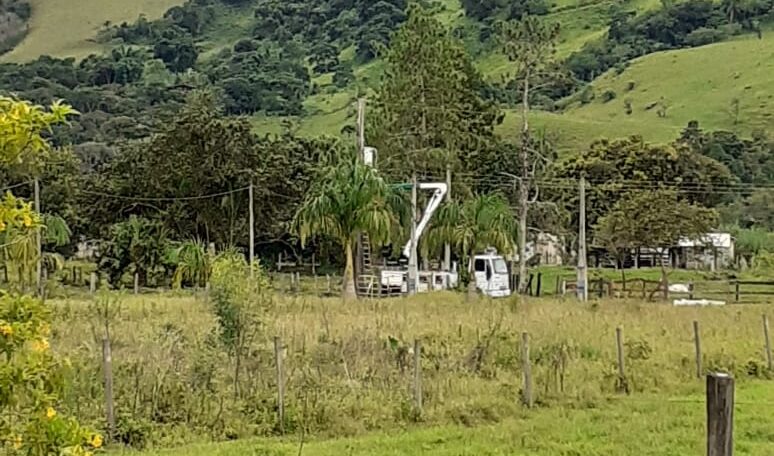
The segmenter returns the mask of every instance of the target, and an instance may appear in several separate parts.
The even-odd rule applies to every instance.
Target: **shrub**
[[[610,89],[608,89],[603,92],[602,97],[602,101],[605,103],[609,102],[615,99],[617,96],[616,92]]]
[[[705,45],[723,40],[726,36],[724,31],[714,28],[701,27],[688,34],[685,39],[685,43],[689,46],[693,47]]]
[[[62,415],[56,409],[59,394],[63,388],[62,378],[63,364],[54,357],[49,348],[49,312],[40,301],[28,296],[7,295],[0,298],[0,357],[5,360],[0,367],[0,444],[4,454],[36,456],[59,454],[84,455],[102,445],[102,437],[80,426],[75,420]]]

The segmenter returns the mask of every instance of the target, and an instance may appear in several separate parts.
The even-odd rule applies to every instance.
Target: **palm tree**
[[[373,169],[359,162],[353,156],[341,159],[324,169],[294,219],[294,226],[303,244],[310,238],[316,236],[327,236],[339,243],[344,250],[345,265],[342,295],[346,300],[356,297],[354,270],[353,247],[360,234],[365,232],[376,244],[387,242],[396,223],[402,200]]]
[[[456,201],[446,203],[439,211],[429,230],[427,237],[427,242],[432,249],[445,243],[451,244],[461,255],[463,271],[467,266],[471,255],[488,247],[497,248],[500,253],[509,253],[513,250],[515,226],[514,218],[510,207],[507,201],[501,194],[482,194],[460,203]],[[468,283],[468,294],[475,294],[475,279],[470,277]]]

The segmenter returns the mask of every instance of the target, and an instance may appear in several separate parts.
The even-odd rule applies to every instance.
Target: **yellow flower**
[[[32,350],[39,353],[47,351],[49,349],[50,345],[47,339],[43,338],[35,341],[32,344]]]
[[[13,327],[8,324],[4,324],[0,325],[0,334],[4,335],[5,336],[12,336],[14,331],[13,332]]]
[[[16,451],[17,450],[21,449],[23,441],[21,435],[16,435],[14,439],[13,440],[13,447]]]
[[[93,456],[93,452],[89,451],[85,451],[87,452],[84,452],[84,456]]]
[[[32,219],[28,214],[24,214],[23,217],[23,223],[25,227],[30,227],[32,224]]]
[[[103,443],[103,439],[102,438],[99,434],[95,434],[92,438],[90,442],[91,446],[95,448],[99,448],[101,447]]]
[[[47,407],[49,408],[46,411],[46,417],[49,419],[53,419],[56,415],[57,413],[55,409],[51,407]]]

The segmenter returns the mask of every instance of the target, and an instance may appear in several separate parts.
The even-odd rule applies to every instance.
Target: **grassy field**
[[[108,307],[120,435],[123,440],[165,449],[198,442],[240,439],[238,443],[173,450],[171,454],[289,454],[303,431],[310,441],[306,454],[595,454],[698,454],[702,432],[702,383],[695,378],[692,321],[701,322],[704,369],[731,371],[738,379],[740,397],[740,440],[747,454],[763,456],[772,439],[772,423],[755,421],[761,401],[774,399],[765,368],[761,314],[774,312],[770,304],[733,305],[720,308],[682,308],[633,300],[597,300],[581,305],[571,298],[467,300],[460,294],[442,293],[402,299],[350,302],[308,295],[277,295],[263,314],[238,378],[234,376],[234,358],[217,342],[218,326],[205,295],[186,292],[127,295],[111,292],[97,297],[79,296],[50,300],[55,313],[51,346],[73,362],[60,408],[95,426],[104,426],[100,354],[104,309]],[[521,331],[530,332],[536,411],[526,410],[519,403],[521,387]],[[282,340],[286,391],[285,439],[275,439],[278,430],[273,337]],[[420,414],[412,407],[413,341],[421,338],[424,408]],[[622,381],[616,371],[615,327],[624,328],[627,395],[620,392]],[[629,435],[636,430],[641,437],[634,447]],[[665,441],[656,445],[651,437],[662,433]]]
[[[125,454],[149,456],[233,456],[250,454],[335,456],[339,455],[408,456],[430,455],[447,456],[474,455],[533,455],[537,456],[578,455],[652,456],[679,455],[699,455],[704,453],[705,412],[702,394],[698,392],[694,395],[668,398],[656,396],[645,396],[634,399],[619,398],[594,407],[549,408],[518,412],[499,423],[475,427],[445,426],[424,429],[413,427],[399,433],[369,435],[364,437],[329,440],[310,439],[299,452],[300,438],[251,440],[229,443],[186,446],[177,449]],[[754,383],[738,389],[735,425],[737,455],[769,456],[774,445],[774,414],[767,413],[774,398],[774,385],[770,383]]]
[[[595,124],[605,124],[609,132],[642,134],[649,141],[666,141],[673,139],[690,120],[698,120],[704,128],[738,130],[746,135],[755,129],[771,129],[774,124],[774,115],[771,111],[774,101],[770,88],[774,82],[774,33],[768,32],[760,39],[751,35],[727,42],[690,49],[657,53],[636,60],[620,75],[610,72],[597,79],[593,85],[597,98],[590,104],[573,107],[561,115],[589,126],[592,131]],[[667,116],[662,118],[657,115],[656,109],[647,107],[663,98],[668,107]],[[608,102],[602,101],[602,94],[609,90],[616,94],[616,98]],[[632,104],[632,115],[625,115],[624,104],[627,100]]]
[[[114,24],[126,21],[135,21],[142,13],[150,19],[160,17],[171,6],[182,3],[182,0],[31,0],[33,11],[28,35],[16,48],[2,57],[3,61],[23,62],[34,59],[41,55],[83,58],[102,49],[94,40],[98,31],[107,20]]]

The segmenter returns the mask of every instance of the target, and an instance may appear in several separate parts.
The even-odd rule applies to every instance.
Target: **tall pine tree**
[[[485,85],[461,42],[453,37],[448,29],[424,9],[414,3],[409,9],[407,20],[394,36],[385,56],[385,69],[381,87],[378,92],[374,110],[370,112],[367,133],[367,143],[378,148],[380,153],[379,168],[394,178],[408,179],[414,172],[422,178],[443,179],[447,165],[458,168],[476,159],[476,152],[490,146],[494,139],[494,126],[502,119],[498,109],[491,103],[484,100],[481,95]]]

